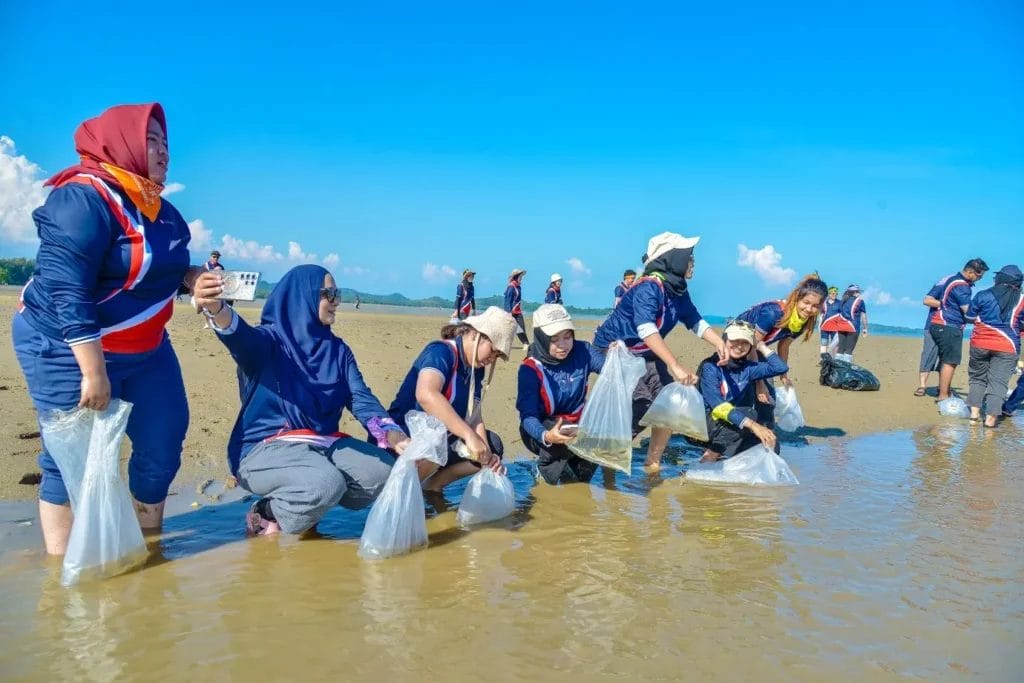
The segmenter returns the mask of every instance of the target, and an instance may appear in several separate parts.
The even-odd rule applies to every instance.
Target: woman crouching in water
[[[321,266],[301,265],[287,272],[266,301],[259,326],[251,326],[218,297],[223,288],[222,276],[215,272],[201,274],[194,289],[197,302],[238,365],[242,406],[227,446],[230,469],[244,488],[260,497],[247,514],[247,531],[254,536],[282,532],[298,534],[312,528],[336,504],[355,510],[369,506],[383,487],[394,459],[385,449],[401,454],[409,440],[364,382],[350,347],[331,331],[340,297],[334,278]],[[348,409],[376,441],[376,446],[337,431],[344,409]]]
[[[517,324],[510,314],[496,307],[490,307],[481,314],[467,317],[459,323],[443,326],[440,340],[430,342],[415,360],[388,411],[394,421],[404,428],[407,413],[411,410],[420,410],[438,418],[446,427],[449,434],[449,448],[447,464],[439,469],[430,461],[419,461],[420,477],[425,480],[423,490],[438,492],[452,482],[475,473],[484,465],[504,474],[502,462],[503,444],[498,435],[486,428],[480,410],[484,389],[484,374],[489,368],[492,375],[498,358],[508,359]]]

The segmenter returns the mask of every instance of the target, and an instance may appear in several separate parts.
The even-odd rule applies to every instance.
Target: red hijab
[[[125,190],[133,200],[153,220],[159,209],[161,185],[149,180],[147,145],[147,131],[150,118],[156,118],[166,134],[167,129],[164,111],[159,103],[120,105],[109,108],[97,117],[84,121],[77,129],[74,136],[76,150],[80,157],[80,163],[64,169],[47,180],[45,185],[58,186],[80,173],[92,174]]]

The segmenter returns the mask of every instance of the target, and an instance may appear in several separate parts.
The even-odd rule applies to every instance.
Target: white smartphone
[[[217,298],[227,300],[254,301],[256,294],[256,290],[260,277],[260,272],[240,271],[225,271],[221,273],[224,283],[224,289]]]
[[[564,436],[572,437],[577,435],[580,427],[576,424],[563,424],[560,428],[560,433]]]

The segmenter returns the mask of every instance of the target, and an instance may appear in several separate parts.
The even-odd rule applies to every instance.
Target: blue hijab
[[[300,265],[287,272],[274,288],[264,305],[260,326],[271,333],[277,342],[284,364],[278,377],[280,383],[289,385],[280,389],[290,400],[283,403],[290,425],[297,427],[304,425],[308,418],[305,409],[310,409],[318,417],[340,411],[350,392],[345,375],[343,358],[348,346],[319,320],[320,291],[328,271],[317,265]]]

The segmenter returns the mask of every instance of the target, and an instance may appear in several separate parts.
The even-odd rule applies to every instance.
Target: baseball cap
[[[746,341],[752,345],[756,344],[755,328],[751,325],[743,321],[734,320],[727,325],[724,331],[724,336],[727,340],[738,341]]]
[[[570,315],[564,306],[556,304],[543,304],[535,310],[532,316],[532,326],[535,331],[539,330],[549,337],[565,330],[576,330]]]
[[[646,253],[646,261],[650,261],[655,259],[669,251],[676,249],[691,249],[696,246],[700,239],[699,237],[685,237],[677,233],[665,232],[650,238]]]

